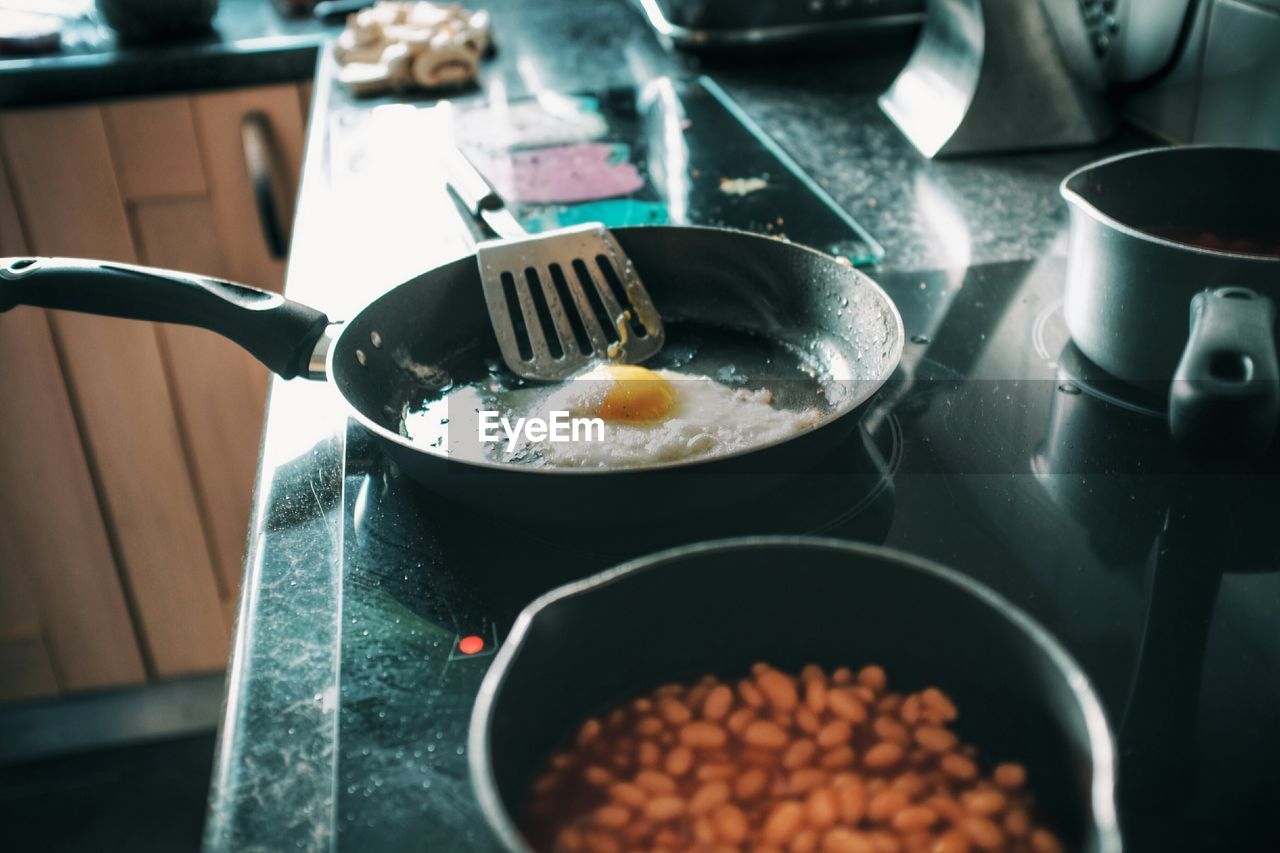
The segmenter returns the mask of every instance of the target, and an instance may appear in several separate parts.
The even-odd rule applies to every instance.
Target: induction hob
[[[1120,813],[1129,849],[1280,849],[1280,827],[1271,814],[1280,792],[1280,556],[1273,528],[1280,492],[1278,453],[1244,467],[1216,466],[1188,458],[1171,444],[1159,401],[1126,388],[1089,365],[1070,343],[1061,314],[1062,259],[975,266],[964,272],[876,276],[900,307],[910,341],[896,376],[865,409],[859,426],[829,458],[776,491],[729,512],[661,524],[624,520],[609,530],[580,524],[522,525],[495,513],[464,510],[403,480],[355,425],[348,430],[343,498],[345,525],[339,684],[336,845],[341,850],[494,850],[472,794],[464,752],[471,705],[486,668],[521,606],[546,589],[637,555],[673,545],[736,534],[809,533],[888,545],[937,560],[987,583],[1040,620],[1081,662],[1099,691],[1120,744]]]

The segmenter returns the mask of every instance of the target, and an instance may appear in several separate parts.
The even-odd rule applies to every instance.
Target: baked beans
[[[953,701],[937,687],[907,694],[889,691],[885,669],[872,665],[855,672],[845,666],[830,673],[810,664],[796,678],[764,664],[755,664],[748,678],[728,684],[708,675],[693,684],[669,684],[581,725],[570,748],[553,756],[534,786],[521,826],[534,849],[550,853],[675,853],[679,851],[786,853],[1059,853],[1062,843],[1039,820],[1022,765],[999,763],[986,773],[980,769],[975,748],[962,743],[947,726],[959,716]]]

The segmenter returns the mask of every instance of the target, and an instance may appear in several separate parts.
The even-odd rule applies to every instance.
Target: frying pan
[[[602,518],[616,513],[620,503],[660,515],[744,499],[791,473],[811,467],[856,424],[850,415],[876,392],[895,369],[903,348],[903,321],[891,300],[869,277],[827,255],[796,244],[733,230],[690,227],[614,228],[671,328],[666,349],[685,347],[705,329],[727,329],[746,340],[761,338],[802,352],[815,373],[829,378],[823,385],[829,405],[821,421],[794,436],[711,459],[624,469],[547,468],[499,460],[463,461],[401,434],[404,409],[446,382],[482,378],[498,353],[473,256],[461,258],[418,276],[382,294],[344,324],[332,323],[322,312],[265,291],[200,276],[99,261],[40,258],[0,258],[0,310],[26,305],[204,327],[235,341],[280,376],[331,380],[356,419],[409,478],[453,498],[498,511],[508,507],[533,516]],[[797,380],[779,378],[779,404]]]
[[[585,719],[660,684],[696,678],[706,672],[733,679],[761,660],[793,673],[812,661],[826,668],[881,663],[897,689],[915,691],[934,684],[954,698],[961,711],[956,733],[979,748],[983,762],[1018,761],[1027,765],[1032,788],[1048,820],[1070,850],[1115,853],[1122,849],[1114,805],[1114,753],[1111,735],[1099,701],[1081,668],[1046,630],[992,590],[951,569],[896,550],[840,540],[799,537],[750,537],[684,546],[642,558],[548,592],[529,604],[517,619],[483,681],[470,723],[468,760],[478,801],[501,848],[512,853],[530,853],[514,822],[539,771]]]

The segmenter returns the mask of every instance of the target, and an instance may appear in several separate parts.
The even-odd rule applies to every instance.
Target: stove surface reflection
[[[1121,816],[1131,849],[1277,849],[1280,832],[1265,806],[1280,801],[1280,633],[1280,551],[1269,523],[1280,503],[1280,453],[1244,468],[1211,468],[1174,447],[1158,404],[1107,381],[1075,355],[1059,319],[1062,261],[975,266],[963,274],[881,275],[880,281],[899,304],[911,339],[899,372],[863,414],[862,423],[839,452],[780,489],[732,511],[648,525],[639,518],[610,527],[518,525],[498,514],[464,510],[403,481],[352,426],[346,452],[336,821],[339,849],[494,849],[471,794],[464,749],[471,704],[492,654],[522,606],[544,590],[635,556],[684,542],[748,533],[808,533],[881,543],[937,560],[988,583],[1043,622],[1082,663],[1103,698],[1121,746]]]

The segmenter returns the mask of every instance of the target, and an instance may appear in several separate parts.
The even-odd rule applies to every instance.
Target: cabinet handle
[[[266,248],[273,259],[284,259],[288,250],[287,217],[281,211],[278,197],[279,189],[286,185],[280,174],[278,155],[268,117],[264,112],[256,111],[245,114],[241,124],[241,134],[245,160]]]

